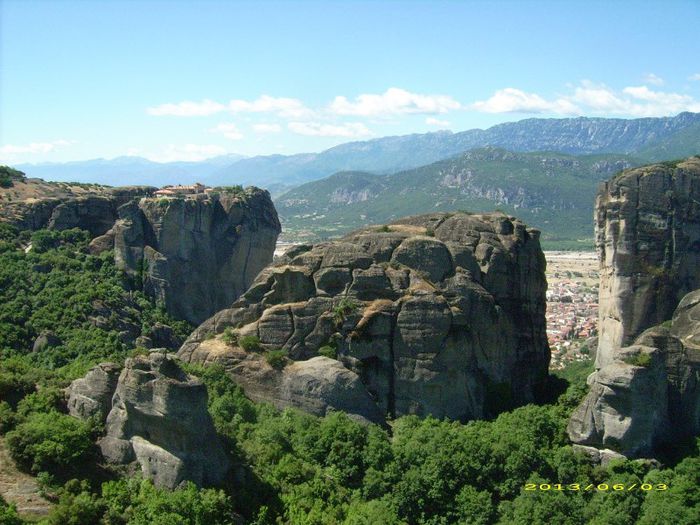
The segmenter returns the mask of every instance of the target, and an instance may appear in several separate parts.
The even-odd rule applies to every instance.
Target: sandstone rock
[[[625,171],[600,187],[596,201],[596,242],[600,260],[600,273],[599,346],[595,366],[602,367],[612,362],[614,349],[629,345],[646,329],[669,319],[682,297],[700,286],[700,158],[693,157],[674,165],[658,164]]]
[[[84,189],[80,195],[61,190],[56,186],[49,185],[38,179],[30,179],[30,181],[39,182],[38,187],[42,193],[39,197],[34,197],[9,203],[0,207],[0,220],[6,220],[22,230],[36,230],[45,228],[58,230],[80,228],[88,231],[96,238],[108,232],[118,217],[118,208],[133,199],[152,195],[156,188],[147,186],[136,186],[116,188],[104,188]],[[102,239],[100,247],[107,246],[107,239]]]
[[[121,369],[119,365],[107,362],[96,365],[82,378],[74,380],[66,390],[68,400],[67,404],[70,415],[82,419],[87,419],[94,416],[103,422],[112,407],[112,397],[116,388]]]
[[[700,363],[700,289],[684,297],[675,312],[670,326],[662,325],[648,329],[639,336],[634,345],[613,351],[613,361],[590,376],[588,382],[591,388],[583,403],[574,411],[568,426],[569,436],[575,443],[613,448],[630,457],[649,457],[661,450],[665,444],[687,439],[700,433],[700,387],[698,381]]]
[[[199,485],[220,484],[230,467],[230,463],[217,436],[211,419],[207,411],[207,388],[194,377],[186,375],[173,358],[156,350],[148,355],[128,359],[120,375],[106,423],[106,435],[99,443],[103,454],[109,462],[125,464],[136,460],[140,465],[143,475],[161,487],[174,488],[187,479]]]
[[[106,251],[113,249],[114,245],[114,232],[110,229],[104,234],[94,238],[89,244],[88,249],[91,255],[98,255]]]
[[[627,459],[625,456],[610,449],[598,449],[594,447],[579,445],[574,445],[573,449],[587,455],[592,464],[606,467],[612,460],[623,460]]]
[[[55,347],[61,345],[62,343],[61,339],[53,332],[48,330],[43,330],[35,340],[32,347],[32,352],[36,353],[45,351],[46,349]]]
[[[200,325],[182,346],[178,354],[184,361],[221,364],[251,398],[322,414],[331,409],[342,410],[361,419],[375,421],[407,414],[429,415],[467,420],[493,414],[497,406],[530,402],[547,376],[549,353],[545,332],[545,263],[536,231],[503,214],[477,215],[442,213],[404,219],[379,230],[371,227],[351,234],[339,241],[291,249],[274,265],[263,270],[246,292],[231,306]],[[268,366],[262,356],[225,343],[217,336],[230,326],[241,336],[256,335],[264,351],[283,348],[294,361],[279,371]],[[315,357],[324,344],[336,348],[338,360]]]
[[[250,187],[244,195],[198,195],[185,199],[145,199],[130,202],[119,208],[119,219],[113,228],[116,264],[133,276],[142,277],[144,291],[163,304],[169,313],[177,318],[199,323],[230,304],[247,289],[255,277],[272,259],[280,225],[268,192]]]
[[[115,201],[107,197],[97,196],[81,197],[68,200],[58,205],[53,211],[47,225],[49,229],[63,230],[73,228],[78,228],[89,231],[94,236],[103,235],[111,228],[117,218]]]

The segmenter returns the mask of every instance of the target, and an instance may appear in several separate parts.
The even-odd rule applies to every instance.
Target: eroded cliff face
[[[253,400],[271,402],[280,407],[293,406],[321,416],[332,409],[345,411],[359,419],[383,423],[384,418],[413,414],[468,420],[490,415],[505,407],[532,401],[539,386],[546,379],[549,355],[545,331],[545,262],[539,243],[539,234],[516,219],[499,214],[477,215],[440,213],[405,219],[384,227],[361,230],[338,241],[292,248],[280,263],[267,267],[238,301],[202,324],[183,345],[178,356],[187,362],[222,364]],[[284,366],[271,366],[269,350],[285,350],[291,360]],[[258,350],[245,343],[257,339],[261,342]],[[337,359],[318,356],[321,348],[323,354],[337,353]]]
[[[653,165],[626,171],[601,186],[596,201],[596,241],[601,270],[599,321],[599,344],[596,361],[597,369],[613,363],[615,350],[631,344],[645,329],[669,319],[682,297],[700,286],[700,157],[693,157],[676,164],[669,163]]]
[[[120,464],[138,463],[144,476],[159,486],[173,488],[188,480],[200,485],[219,484],[231,465],[218,438],[207,408],[207,391],[205,385],[183,371],[174,359],[156,350],[148,355],[127,359],[111,396],[111,409],[106,419],[105,435],[99,442],[103,456],[110,462]],[[99,382],[89,381],[94,376],[100,365],[86,376],[86,381],[78,386],[80,393],[72,386],[69,400],[81,395],[98,401],[104,397]],[[93,383],[95,388],[85,388]]]
[[[84,185],[72,186],[67,183],[48,183],[38,179],[27,179],[16,183],[10,190],[6,190],[8,201],[0,205],[0,221],[6,221],[23,230],[37,230],[43,228],[61,230],[75,228],[87,230],[94,236],[102,235],[113,226],[118,217],[118,208],[133,199],[152,195],[156,188],[147,186],[137,186],[112,188]]]
[[[165,198],[146,198],[128,203],[119,209],[119,219],[110,231],[93,241],[93,246],[114,244],[116,265],[141,280],[144,291],[164,304],[168,312],[175,317],[195,323],[199,323],[230,304],[246,290],[260,270],[272,261],[276,241],[280,231],[279,221],[268,192],[255,188],[248,188],[244,193],[212,195],[195,195],[185,199]]]
[[[653,456],[665,443],[677,443],[700,433],[700,289],[683,297],[675,312],[671,323],[650,328],[641,334],[632,346],[614,350],[611,361],[589,377],[590,392],[573,414],[568,425],[569,436],[575,443],[615,449],[630,457]]]

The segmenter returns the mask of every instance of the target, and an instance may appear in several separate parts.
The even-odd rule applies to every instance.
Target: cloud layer
[[[530,93],[514,88],[507,88],[497,91],[487,100],[475,102],[470,106],[473,110],[490,113],[518,113],[541,114],[648,117],[669,116],[685,111],[700,112],[700,103],[689,95],[654,90],[645,85],[626,87],[617,92],[603,84],[597,84],[584,80],[571,94],[548,99],[534,93]]]
[[[0,159],[7,163],[16,161],[17,159],[27,155],[40,157],[56,151],[61,148],[74,144],[74,141],[61,139],[56,141],[46,142],[33,142],[29,144],[21,145],[6,144],[0,147]]]
[[[307,136],[357,138],[370,136],[372,133],[364,124],[355,122],[347,123],[338,125],[336,124],[327,124],[316,122],[290,122],[287,127],[292,132],[298,134]]]
[[[393,87],[381,94],[361,94],[352,102],[343,96],[336,96],[328,108],[332,114],[372,117],[391,116],[406,114],[443,114],[462,108],[461,104],[450,96],[442,95],[425,95],[412,93],[403,89]]]

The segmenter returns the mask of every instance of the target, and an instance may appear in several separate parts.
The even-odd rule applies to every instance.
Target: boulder
[[[45,351],[46,349],[55,347],[61,345],[62,343],[61,339],[53,332],[49,330],[43,330],[35,340],[32,347],[32,352],[36,353]]]
[[[290,249],[278,262],[262,271],[247,291],[233,304],[200,325],[182,346],[178,354],[186,362],[221,364],[251,398],[284,407],[293,406],[321,416],[329,410],[342,410],[359,419],[377,422],[407,414],[430,415],[465,421],[495,414],[499,408],[532,402],[547,376],[549,353],[545,332],[545,264],[537,231],[526,228],[519,220],[499,214],[472,215],[442,213],[404,219],[381,228],[366,228],[336,241]],[[239,337],[256,336],[261,348],[253,353],[220,338],[227,328]],[[278,371],[266,364],[264,353],[280,349],[287,352],[289,363]],[[338,358],[318,357],[320,347],[329,347]]]
[[[104,421],[112,407],[112,397],[116,389],[121,367],[116,364],[107,362],[96,365],[82,378],[74,380],[66,390],[68,400],[67,404],[70,415],[82,419],[95,417],[100,421]]]
[[[111,463],[126,464],[135,461],[140,465],[143,475],[160,487],[175,488],[185,481],[191,481],[200,486],[219,484],[228,472],[230,462],[217,436],[207,409],[207,391],[205,385],[182,370],[174,358],[160,351],[153,351],[148,355],[127,359],[118,381],[113,397],[111,410],[107,416],[105,436],[99,441],[103,456]]]

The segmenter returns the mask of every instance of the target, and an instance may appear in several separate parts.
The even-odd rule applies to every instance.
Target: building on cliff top
[[[188,195],[205,193],[209,188],[198,182],[192,185],[169,185],[155,191],[153,195],[164,197],[178,195]]]

